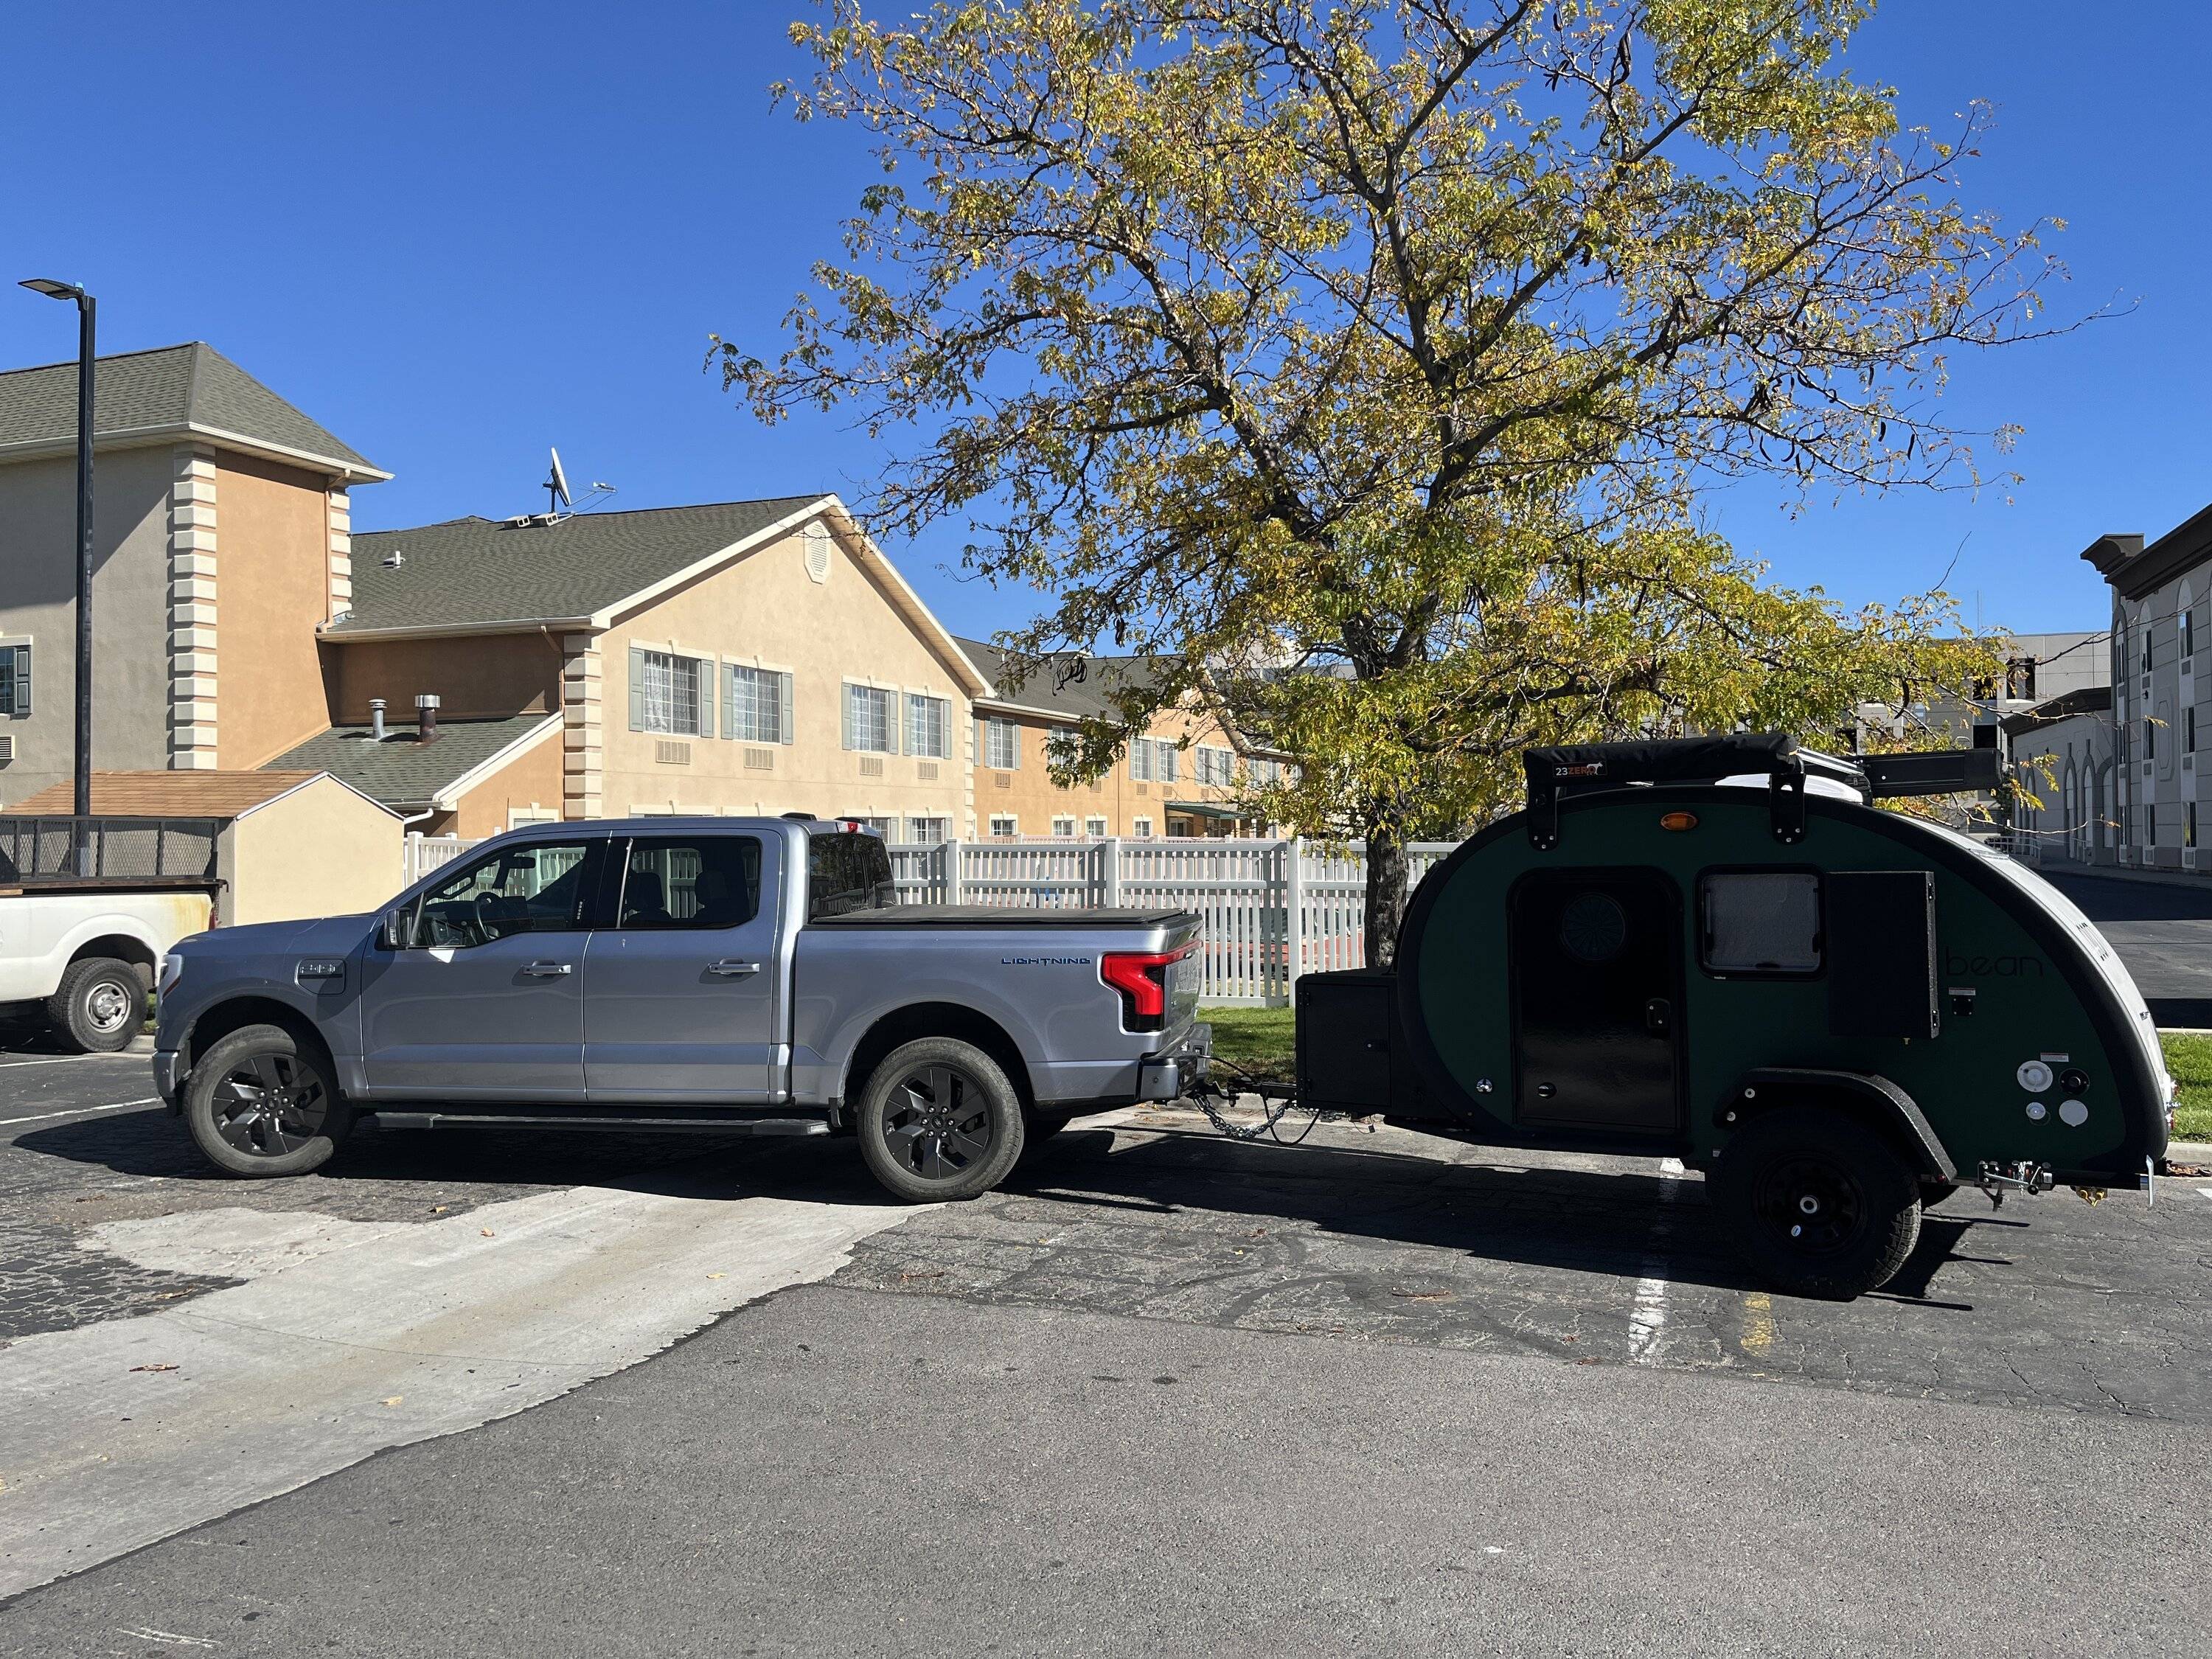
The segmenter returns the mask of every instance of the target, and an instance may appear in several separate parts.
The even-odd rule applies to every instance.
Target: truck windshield
[[[837,833],[811,836],[809,851],[809,920],[816,920],[860,911],[896,907],[898,900],[887,848],[879,836],[857,833]]]

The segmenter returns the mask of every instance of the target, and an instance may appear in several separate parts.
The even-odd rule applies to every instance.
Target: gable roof
[[[1115,688],[1144,684],[1156,659],[1144,656],[1097,656],[1069,653],[1057,653],[1036,668],[1018,689],[1006,686],[1007,653],[988,641],[960,637],[957,642],[994,689],[976,701],[995,707],[1079,719],[1111,716],[1115,713],[1107,694]]]
[[[320,471],[352,481],[378,481],[391,477],[204,343],[196,343],[95,358],[95,445],[112,446],[188,437]],[[0,373],[0,461],[72,452],[76,441],[77,364],[73,361]]]
[[[494,719],[441,720],[437,740],[424,744],[413,726],[392,727],[380,742],[368,726],[337,726],[315,735],[269,763],[268,770],[325,772],[389,807],[427,808],[450,800],[470,774],[549,736],[562,723],[560,714],[532,713]]]
[[[352,538],[352,599],[349,612],[320,631],[325,639],[463,635],[556,627],[589,631],[608,629],[617,618],[820,517],[835,526],[851,556],[878,581],[908,625],[931,641],[974,694],[989,689],[975,665],[833,493],[684,507],[574,514],[551,522],[494,520],[475,516],[408,530],[356,533]]]
[[[320,776],[320,769],[247,771],[194,770],[152,770],[94,773],[90,807],[96,817],[234,819]],[[4,811],[12,816],[68,816],[73,811],[74,784],[63,781]]]

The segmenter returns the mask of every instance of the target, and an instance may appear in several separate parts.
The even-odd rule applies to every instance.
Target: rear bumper
[[[1167,1101],[1182,1097],[1210,1074],[1212,1044],[1210,1024],[1194,1022],[1172,1047],[1147,1059],[1139,1066],[1138,1098],[1142,1101]]]

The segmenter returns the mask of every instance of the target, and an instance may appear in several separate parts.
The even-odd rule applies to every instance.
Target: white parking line
[[[2212,1188],[2198,1188],[2201,1195],[2212,1199]]]
[[[1653,1225],[1644,1275],[1635,1286],[1629,1331],[1629,1358],[1632,1363],[1656,1364],[1666,1323],[1668,1283],[1660,1273],[1665,1264],[1661,1253],[1674,1231],[1671,1210],[1680,1194],[1679,1180],[1687,1172],[1680,1159],[1670,1158],[1660,1161],[1662,1209]]]
[[[141,1100],[52,1112],[14,1118],[0,1118],[0,1130],[17,1124],[139,1108],[159,1103],[159,1097],[148,1097]]]
[[[114,1054],[73,1054],[0,1061],[0,1069],[8,1069],[21,1066],[59,1063],[75,1063],[90,1060],[114,1058]]]

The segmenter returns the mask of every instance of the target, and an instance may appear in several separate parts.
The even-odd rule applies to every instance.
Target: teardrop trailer
[[[1990,1194],[2148,1185],[2167,1142],[2172,1091],[2148,1008],[2108,943],[2064,896],[2024,866],[1941,824],[1872,807],[1874,799],[1995,787],[1994,750],[1844,759],[1803,749],[1785,735],[1739,735],[1529,751],[1528,806],[1474,837],[1427,874],[1409,906],[1395,969],[1308,975],[1297,982],[1297,1106],[1382,1115],[1393,1124],[1498,1146],[1675,1157],[1702,1172],[1723,1224],[1753,1269],[1784,1290],[1848,1297],[1884,1285],[1914,1249],[1923,1207],[1970,1183]]]

